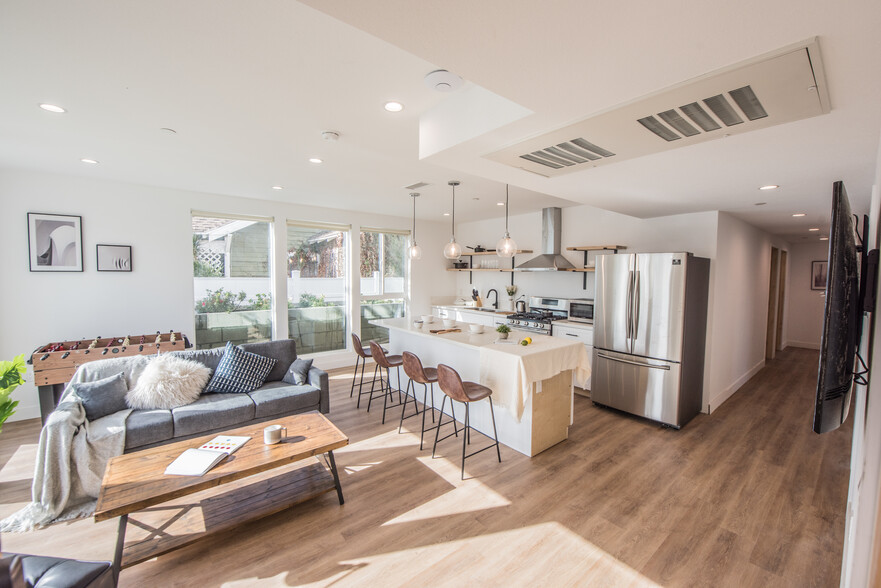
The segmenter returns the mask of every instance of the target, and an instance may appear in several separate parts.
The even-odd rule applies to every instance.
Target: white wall
[[[828,243],[816,240],[809,243],[791,244],[789,253],[790,275],[788,290],[789,313],[798,319],[789,324],[787,345],[819,350],[823,324],[823,314],[825,301],[824,290],[810,290],[811,261],[827,260],[828,250]]]
[[[60,340],[179,330],[191,336],[194,332],[191,221],[191,210],[274,217],[276,234],[286,231],[286,219],[311,220],[351,224],[356,232],[361,224],[385,228],[410,229],[410,216],[392,217],[276,202],[183,191],[20,170],[0,169],[0,196],[5,214],[0,215],[0,248],[6,261],[1,295],[3,314],[0,336],[0,358],[7,359],[24,352],[27,357],[37,346]],[[84,273],[38,273],[29,271],[26,212],[82,215]],[[454,290],[452,274],[443,271],[445,261],[440,253],[448,234],[440,222],[417,223],[418,240],[428,254],[412,267],[411,309],[417,314],[429,312],[431,295]],[[95,268],[95,247],[98,242],[133,245],[133,273],[98,273]],[[40,416],[37,394],[31,371],[25,384],[12,394],[21,403],[11,421]],[[284,239],[276,239],[276,288],[280,291],[285,281]],[[321,367],[351,364],[354,360],[349,352],[320,358]],[[275,338],[287,338],[286,308],[278,305]],[[357,279],[357,259],[351,259],[352,280]],[[402,212],[409,212],[409,202],[402,197]],[[352,327],[361,328],[358,320]]]

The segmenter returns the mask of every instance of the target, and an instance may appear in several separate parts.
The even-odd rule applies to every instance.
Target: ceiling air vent
[[[551,169],[560,169],[614,156],[615,154],[591,143],[582,138],[577,138],[569,141],[518,156],[522,159],[545,166]]]
[[[684,82],[591,116],[575,123],[522,140],[484,156],[488,159],[548,177],[584,170],[733,134],[746,132],[824,114],[830,111],[829,99],[818,41],[813,38]],[[723,133],[712,132],[725,128]],[[582,138],[591,137],[592,143]]]
[[[642,117],[637,121],[647,129],[668,142],[697,135],[701,132],[682,117],[680,111],[706,132],[722,128],[696,101],[679,107],[679,110],[672,109],[657,114],[669,127],[663,124],[653,116]],[[750,122],[769,116],[751,87],[747,85],[727,92],[739,109]],[[734,107],[722,93],[701,100],[726,127],[744,123],[743,119]]]

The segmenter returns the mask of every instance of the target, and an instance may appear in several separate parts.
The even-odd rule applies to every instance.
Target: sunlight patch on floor
[[[31,479],[33,478],[34,466],[37,444],[22,444],[17,448],[15,452],[9,460],[0,470],[0,481],[13,481]]]
[[[355,443],[351,443],[345,447],[335,450],[335,454],[342,454],[357,451],[380,450],[415,446],[418,452],[419,437],[411,434],[398,434],[397,428],[381,434]]]
[[[315,585],[354,586],[383,586],[390,578],[396,578],[398,585],[467,586],[496,585],[501,573],[509,586],[603,586],[654,587],[658,585],[559,523],[548,522],[531,526],[432,545],[339,562],[346,570]]]
[[[493,508],[509,506],[511,502],[475,478],[467,479],[467,467],[466,471],[466,480],[460,480],[460,465],[444,458],[431,459],[430,455],[417,458],[424,465],[451,485],[453,489],[398,516],[384,523],[383,526],[441,517],[469,512],[475,512]]]

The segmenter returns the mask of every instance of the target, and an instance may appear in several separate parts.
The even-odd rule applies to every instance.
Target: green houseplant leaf
[[[14,412],[15,407],[18,405],[18,401],[13,401],[10,396],[13,390],[24,382],[24,376],[26,369],[24,354],[20,354],[11,361],[0,361],[0,431],[2,431],[2,425]]]

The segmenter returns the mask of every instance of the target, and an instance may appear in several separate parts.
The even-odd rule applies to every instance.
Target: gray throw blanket
[[[22,532],[54,523],[93,515],[107,463],[112,457],[123,454],[125,443],[125,422],[131,410],[126,409],[90,422],[86,418],[85,410],[80,399],[76,396],[75,387],[69,385],[56,409],[49,417],[41,432],[37,454],[32,491],[32,502],[16,513],[0,521],[0,532]],[[131,390],[151,356],[122,357],[83,364],[75,373],[70,383],[94,381],[123,372]]]

